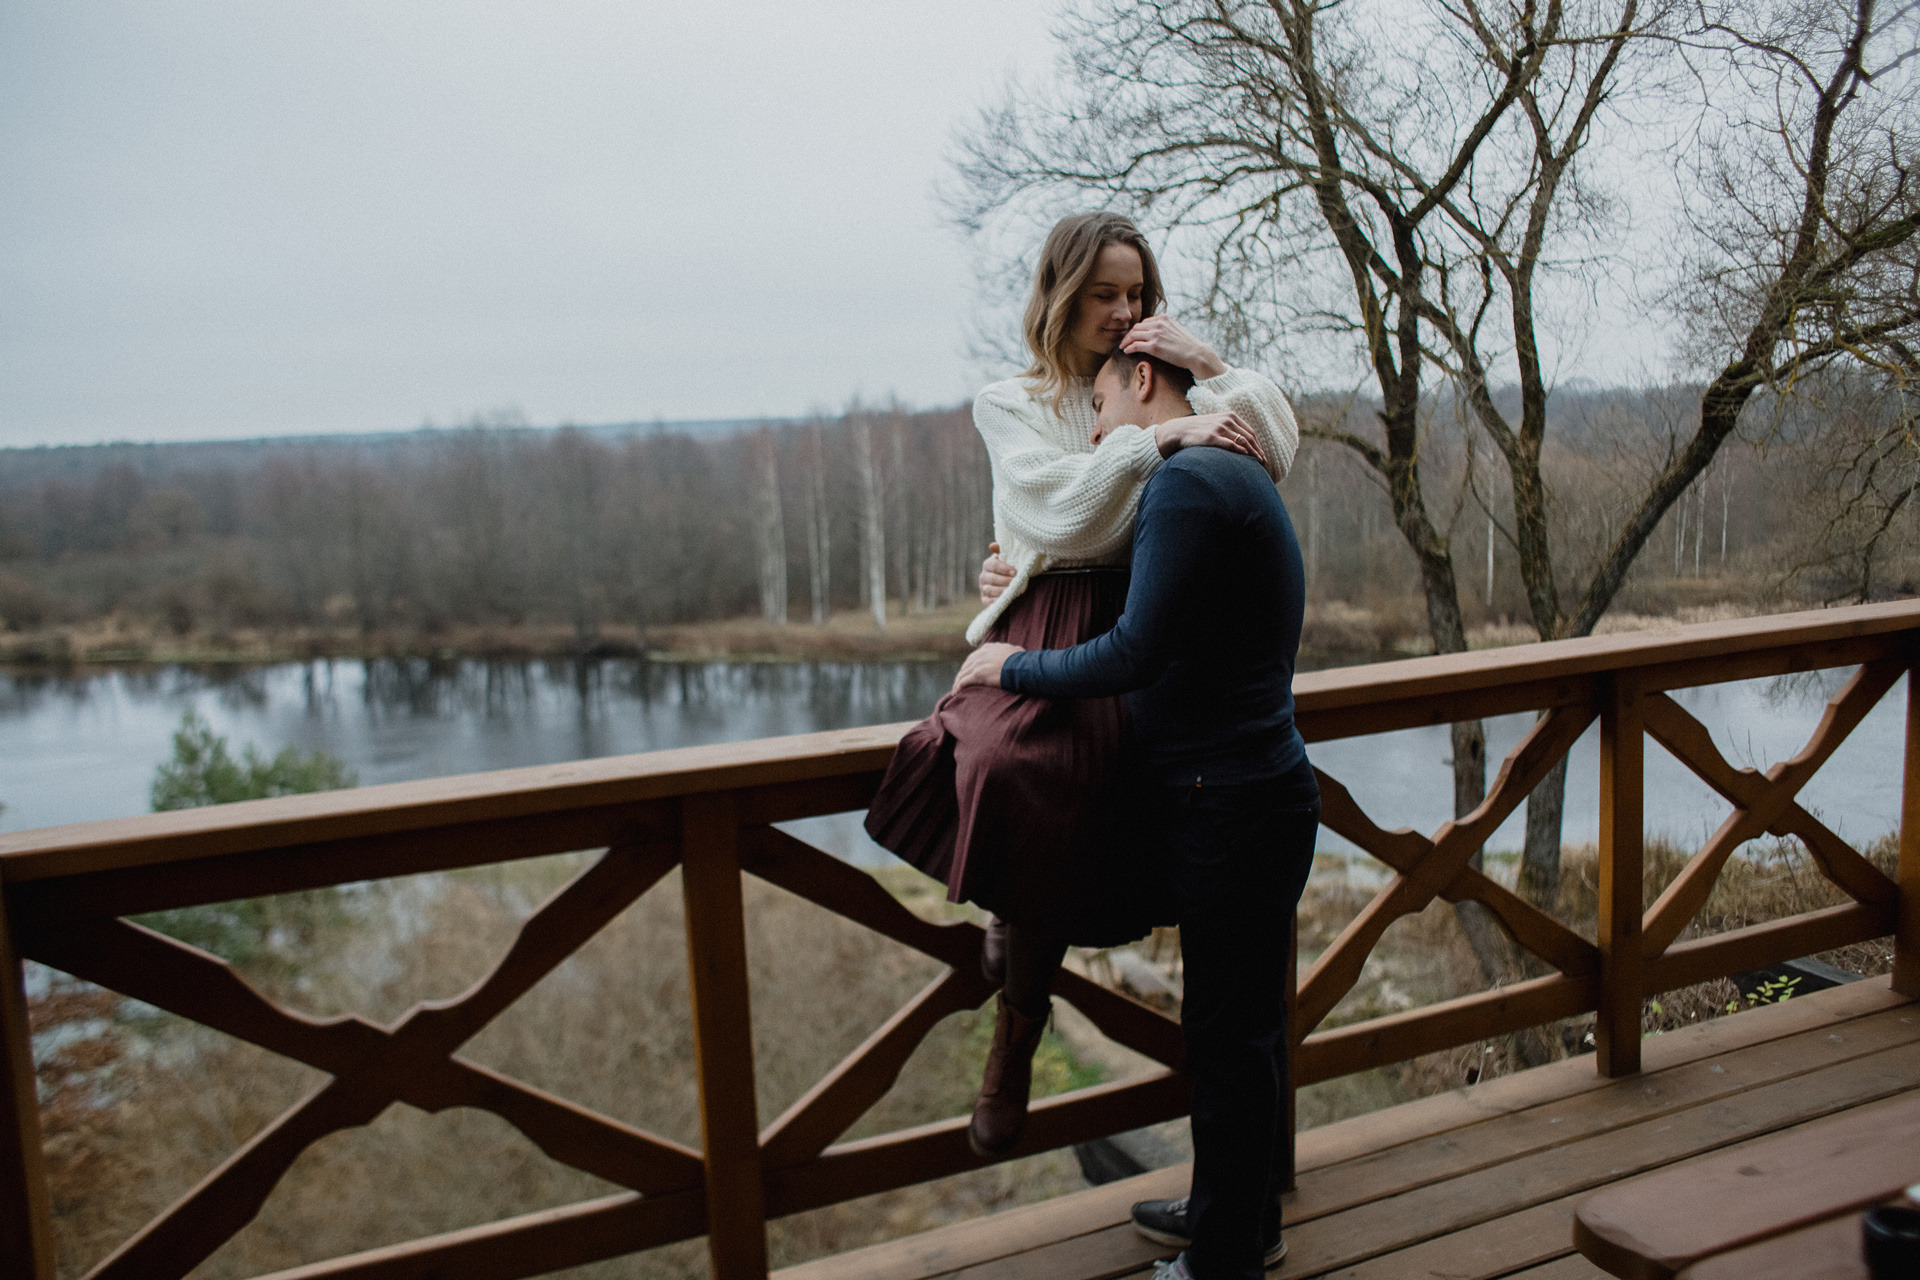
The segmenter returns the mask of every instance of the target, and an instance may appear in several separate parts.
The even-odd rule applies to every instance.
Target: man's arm
[[[980,662],[978,676],[987,677],[989,666],[998,665],[998,684],[1010,692],[1052,697],[1103,697],[1133,691],[1153,683],[1173,658],[1186,592],[1213,543],[1218,510],[1205,483],[1183,468],[1171,468],[1156,476],[1143,498],[1136,534],[1130,587],[1122,617],[1111,631],[1070,649],[1015,651],[998,663]]]

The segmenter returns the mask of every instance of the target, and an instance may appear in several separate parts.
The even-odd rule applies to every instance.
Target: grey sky
[[[963,328],[974,293],[965,248],[943,224],[931,196],[951,135],[1011,72],[1043,73],[1051,63],[1045,5],[1012,1],[698,5],[606,2],[161,3],[156,0],[13,0],[0,18],[0,445],[380,430],[517,405],[533,422],[788,415],[894,393],[917,405],[958,401],[971,391]]]

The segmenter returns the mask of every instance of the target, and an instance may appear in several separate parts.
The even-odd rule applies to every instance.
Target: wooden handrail
[[[905,725],[889,725],[275,799],[0,835],[0,1028],[9,1088],[0,1094],[0,1273],[51,1278],[54,1266],[19,961],[32,958],[309,1064],[330,1078],[91,1273],[100,1280],[184,1275],[247,1222],[293,1160],[316,1140],[404,1100],[423,1109],[478,1105],[508,1120],[551,1156],[627,1189],[598,1200],[299,1268],[292,1276],[526,1276],[705,1233],[719,1280],[766,1275],[765,1219],[977,1167],[959,1119],[846,1143],[838,1140],[877,1101],[933,1024],[991,995],[976,973],[980,931],[970,924],[932,925],[910,914],[868,877],[769,824],[866,806]],[[1392,662],[1303,675],[1295,686],[1299,722],[1309,743],[1509,712],[1546,712],[1509,756],[1480,810],[1429,835],[1385,828],[1334,778],[1323,775],[1324,823],[1385,863],[1388,879],[1372,902],[1299,980],[1295,1086],[1593,1011],[1600,1069],[1610,1075],[1638,1070],[1641,1003],[1666,989],[1892,932],[1896,940],[1895,988],[1920,996],[1920,699],[1913,673],[1920,642],[1920,600]],[[494,970],[457,999],[425,1003],[385,1028],[354,1018],[314,1019],[277,1005],[216,958],[123,919],[142,912],[583,849],[606,852],[534,913]],[[698,1151],[545,1094],[459,1056],[461,1045],[676,865],[682,867],[703,1139]],[[741,881],[751,874],[932,957],[949,969],[764,1130],[756,1110]],[[1601,722],[1600,923],[1592,943],[1474,868],[1471,855],[1596,718]],[[1316,1026],[1352,988],[1386,927],[1437,899],[1481,901],[1516,943],[1555,971],[1511,986],[1336,1029]],[[1068,973],[1056,988],[1109,1036],[1163,1065],[1145,1076],[1037,1103],[1017,1156],[1180,1115],[1187,1104],[1178,1027],[1162,1014]],[[1891,880],[1797,803],[1796,793],[1902,673],[1910,676],[1899,876]],[[1763,773],[1733,768],[1665,689],[1859,664],[1802,753]],[[1762,832],[1796,836],[1851,903],[1713,937],[1682,938],[1732,852]],[[1727,799],[1735,811],[1654,904],[1641,902],[1643,744],[1649,734]]]

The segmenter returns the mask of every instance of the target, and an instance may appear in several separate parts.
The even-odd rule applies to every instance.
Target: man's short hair
[[[1107,357],[1107,364],[1113,365],[1124,382],[1130,382],[1138,365],[1144,361],[1152,368],[1157,378],[1164,380],[1184,397],[1196,382],[1193,373],[1189,370],[1147,353],[1128,353],[1117,347]]]

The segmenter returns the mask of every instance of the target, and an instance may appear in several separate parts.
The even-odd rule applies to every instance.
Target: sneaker
[[[1147,1239],[1160,1244],[1185,1248],[1192,1243],[1186,1222],[1188,1198],[1158,1200],[1137,1202],[1132,1208],[1132,1219],[1137,1231]],[[1268,1247],[1263,1258],[1266,1267],[1274,1267],[1284,1259],[1287,1250],[1286,1241],[1282,1237]],[[1163,1280],[1156,1272],[1155,1280]],[[1185,1280],[1182,1276],[1173,1280]]]

